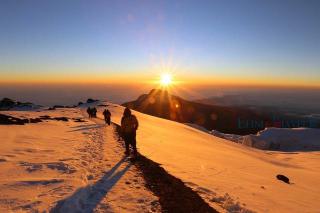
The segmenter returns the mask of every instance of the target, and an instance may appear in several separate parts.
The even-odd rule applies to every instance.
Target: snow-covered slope
[[[90,120],[83,116],[84,112],[80,108],[68,109],[56,109],[58,110],[26,111],[11,111],[1,112],[15,117],[36,118],[42,116],[76,118],[81,118],[84,122],[79,123],[71,119],[67,121],[46,120],[42,122],[22,125],[0,125],[0,212],[48,212],[52,210],[56,212],[139,212],[149,211],[160,212],[158,198],[146,189],[144,179],[135,166],[125,160],[122,147],[116,134],[113,126],[106,126],[103,121],[96,119]]]
[[[50,120],[35,124],[0,126],[0,192],[0,212],[47,210],[51,208],[56,208],[64,212],[71,210],[80,211],[87,210],[125,212],[139,212],[153,209],[152,204],[158,199],[144,187],[145,182],[134,167],[122,160],[123,148],[117,143],[113,128],[104,126],[99,119],[88,120],[85,116],[85,109],[89,104],[84,104],[81,108],[69,109],[60,109],[49,111],[10,111],[2,113],[14,116],[23,117],[38,117],[42,115],[57,117],[81,118],[88,121],[80,124],[71,119],[67,122]],[[320,152],[280,152],[259,150],[219,138],[189,126],[136,112],[133,113],[137,115],[140,125],[137,136],[138,142],[138,148],[141,153],[152,160],[161,164],[163,168],[192,188],[211,205],[220,211],[241,212],[252,210],[258,212],[317,212],[320,208]],[[106,103],[101,104],[109,104],[108,108],[112,113],[112,120],[119,125],[123,110],[122,106]],[[292,184],[286,184],[276,179],[277,174],[282,174],[289,177]],[[101,111],[106,107],[98,106],[98,116],[102,117]]]
[[[181,179],[195,190],[214,207],[219,206],[231,211],[241,211],[248,209],[259,212],[317,212],[320,208],[320,152],[290,152],[286,153],[258,150],[228,141],[211,135],[183,124],[146,115],[138,112],[134,112],[140,122],[137,138],[139,151],[149,158],[161,164],[171,174]],[[123,110],[121,106],[110,104],[109,109],[112,113],[112,120],[119,124]],[[275,179],[279,173],[288,176],[293,184],[289,185]]]

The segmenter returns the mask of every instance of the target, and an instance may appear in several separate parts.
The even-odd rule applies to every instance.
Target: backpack
[[[103,113],[104,116],[106,117],[110,117],[111,115],[111,113],[107,110],[106,109]]]
[[[137,130],[138,126],[138,122],[135,116],[133,115],[127,117],[123,117],[121,124],[121,128],[123,133],[131,133]]]

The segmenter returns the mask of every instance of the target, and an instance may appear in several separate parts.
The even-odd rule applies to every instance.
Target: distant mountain
[[[233,107],[213,105],[206,104],[189,101],[170,94],[165,90],[152,89],[149,94],[141,95],[137,100],[125,103],[123,105],[140,112],[159,117],[183,123],[193,123],[204,127],[209,130],[215,129],[224,133],[245,134],[255,133],[264,128],[264,122],[269,119],[268,115],[264,114],[240,107]],[[243,121],[255,122],[250,125],[244,125]]]
[[[9,98],[4,98],[0,100],[0,110],[21,110],[36,109],[40,107],[42,107],[41,106],[33,104],[34,103],[26,102],[21,102],[13,100]]]
[[[318,93],[311,91],[301,91],[283,92],[279,91],[275,92],[270,91],[268,92],[263,92],[235,94],[225,94],[221,96],[217,96],[199,100],[194,101],[197,102],[212,105],[226,106],[237,107],[244,107],[261,111],[270,112],[275,112],[283,114],[307,115],[316,114],[320,114],[320,96]]]

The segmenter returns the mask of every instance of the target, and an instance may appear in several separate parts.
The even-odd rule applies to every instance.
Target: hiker
[[[92,108],[92,117],[96,118],[97,116],[96,117],[97,109],[95,108],[96,107]]]
[[[109,110],[105,109],[103,112],[104,117],[106,124],[108,124],[110,127],[111,121],[111,114]]]
[[[89,107],[87,108],[87,112],[89,116],[90,119],[92,117],[91,108]]]
[[[137,156],[136,141],[136,132],[138,128],[138,123],[137,119],[135,115],[132,115],[131,111],[129,108],[125,108],[122,119],[121,120],[121,131],[122,137],[124,140],[126,149],[125,154],[128,155],[130,154],[129,145],[131,145],[134,152],[134,156],[136,157]]]

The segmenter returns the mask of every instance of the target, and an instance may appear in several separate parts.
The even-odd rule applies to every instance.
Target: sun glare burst
[[[163,86],[169,86],[172,82],[172,78],[171,74],[167,73],[163,73],[165,74],[162,74],[160,80],[160,84]]]

